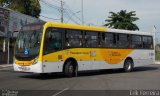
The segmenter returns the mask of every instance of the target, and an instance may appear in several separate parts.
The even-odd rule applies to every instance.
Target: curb
[[[0,64],[0,68],[12,67],[14,65],[12,64]]]
[[[157,61],[153,64],[160,64],[160,61]]]

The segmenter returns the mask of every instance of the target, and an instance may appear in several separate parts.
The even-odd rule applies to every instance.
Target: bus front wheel
[[[134,65],[133,61],[130,59],[126,59],[124,63],[124,69],[123,67],[124,71],[125,72],[129,72],[133,71]]]
[[[67,61],[64,69],[64,72],[65,76],[70,77],[76,76],[77,72],[77,67],[75,66],[74,65],[72,61],[68,61],[68,63]]]

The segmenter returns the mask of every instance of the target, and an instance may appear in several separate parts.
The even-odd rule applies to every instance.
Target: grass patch
[[[160,52],[156,52],[155,56],[156,60],[160,61]]]

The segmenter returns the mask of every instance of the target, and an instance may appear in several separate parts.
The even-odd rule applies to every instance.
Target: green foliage
[[[132,11],[127,13],[126,10],[121,10],[121,11],[116,13],[112,12],[110,12],[111,16],[107,17],[110,18],[104,21],[109,22],[103,26],[106,26],[110,28],[120,29],[131,30],[139,30],[139,29],[137,25],[132,22],[134,22],[140,19],[134,16],[136,16],[135,11]]]
[[[39,0],[0,0],[0,5],[3,7],[7,7],[14,10],[18,11],[24,14],[32,16],[38,18],[39,16],[41,11],[40,7]]]
[[[160,52],[156,52],[155,57],[157,61],[160,61]]]

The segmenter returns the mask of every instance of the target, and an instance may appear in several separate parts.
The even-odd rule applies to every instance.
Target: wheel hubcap
[[[127,70],[131,70],[131,62],[127,62],[126,67]]]

